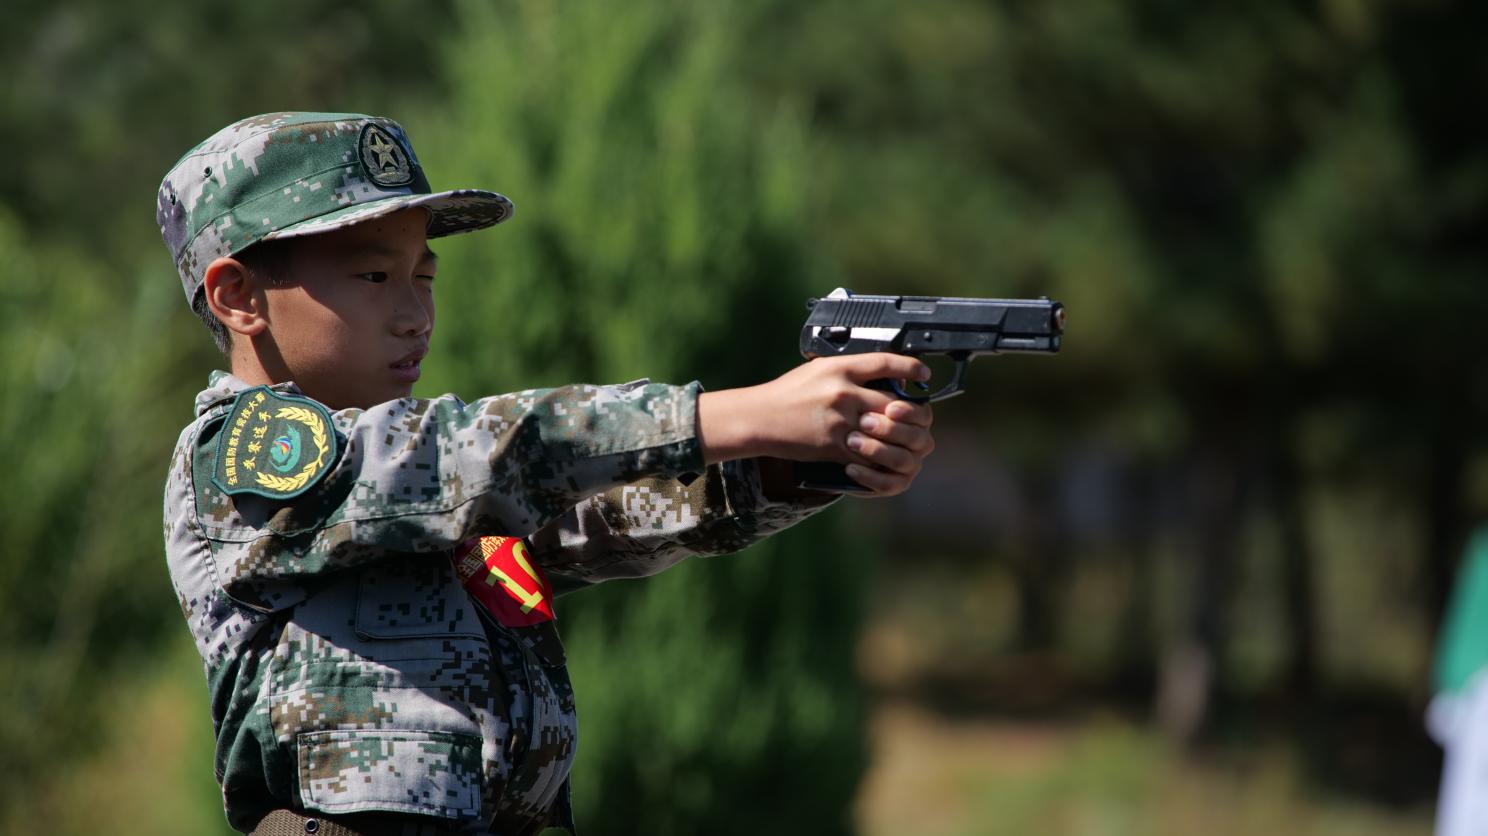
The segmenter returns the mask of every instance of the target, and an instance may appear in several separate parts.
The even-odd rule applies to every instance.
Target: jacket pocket
[[[469,818],[479,815],[481,771],[481,737],[457,733],[380,730],[303,732],[297,735],[299,785],[304,809],[335,814],[368,811],[402,812],[451,818]]]

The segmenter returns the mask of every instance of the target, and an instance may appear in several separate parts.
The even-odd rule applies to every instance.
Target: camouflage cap
[[[285,112],[248,117],[221,130],[185,154],[164,178],[158,194],[157,221],[178,270],[188,301],[193,300],[208,265],[216,258],[235,254],[258,242],[325,232],[409,207],[422,206],[429,210],[429,238],[488,227],[510,218],[514,205],[505,197],[490,191],[460,190],[433,193],[403,129],[390,119],[359,114]]]

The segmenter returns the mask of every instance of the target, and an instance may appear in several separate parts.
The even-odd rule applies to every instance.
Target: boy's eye
[[[368,272],[366,273],[357,274],[358,277],[370,282],[377,283],[385,282],[388,278],[388,274],[384,272]]]

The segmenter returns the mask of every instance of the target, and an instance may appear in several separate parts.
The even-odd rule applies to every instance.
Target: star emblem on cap
[[[369,143],[369,149],[375,157],[375,166],[381,170],[397,167],[397,158],[395,152],[395,146],[387,142],[385,138],[379,133],[372,133]]]
[[[413,181],[411,161],[406,149],[381,126],[368,122],[363,129],[360,142],[360,158],[367,177],[375,184],[385,187],[403,186]]]

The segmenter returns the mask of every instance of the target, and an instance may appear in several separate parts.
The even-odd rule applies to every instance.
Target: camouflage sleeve
[[[697,383],[679,387],[640,382],[616,387],[574,386],[486,398],[467,405],[451,395],[431,400],[403,399],[366,410],[342,410],[333,416],[344,452],[315,489],[286,502],[249,495],[226,496],[209,479],[216,437],[210,424],[198,435],[195,459],[198,515],[206,540],[213,542],[214,573],[231,597],[260,609],[276,610],[300,600],[308,576],[351,567],[394,553],[446,552],[471,535],[497,533],[527,537],[596,493],[650,478],[704,470],[696,430]]]
[[[717,555],[737,551],[799,522],[833,503],[835,495],[807,501],[779,502],[765,497],[757,460],[749,459],[711,466],[698,478],[689,482],[671,478],[652,478],[614,488],[588,499],[531,537],[533,551],[561,592],[610,579],[638,577],[655,574],[692,555]]]

